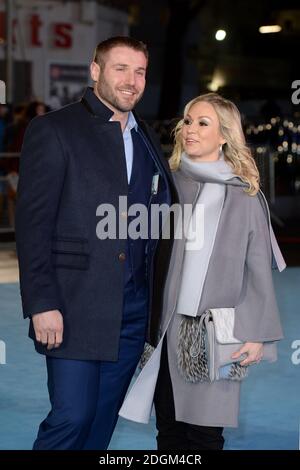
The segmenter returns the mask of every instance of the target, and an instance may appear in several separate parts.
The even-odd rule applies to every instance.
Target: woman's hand
[[[239,350],[232,354],[231,358],[236,359],[243,354],[247,353],[247,358],[240,362],[240,365],[245,366],[252,364],[254,364],[259,363],[263,356],[263,343],[251,342],[246,342]]]

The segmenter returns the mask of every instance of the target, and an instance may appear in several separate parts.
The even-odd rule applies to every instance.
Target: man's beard
[[[132,103],[127,105],[121,102],[108,84],[105,79],[102,78],[97,84],[97,92],[100,98],[104,100],[110,105],[117,110],[121,112],[128,112],[132,110],[140,100],[142,97],[143,93],[136,95],[136,100]],[[125,84],[124,88],[130,91],[136,92],[137,91],[130,86],[126,86]]]

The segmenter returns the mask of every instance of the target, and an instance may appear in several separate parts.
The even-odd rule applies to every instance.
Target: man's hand
[[[236,359],[243,354],[247,353],[247,358],[240,362],[242,366],[259,363],[263,356],[263,343],[259,343],[247,342],[241,347],[241,349],[236,352],[232,354],[232,359]]]
[[[32,315],[32,319],[36,337],[36,340],[46,346],[48,350],[55,348],[57,348],[61,345],[63,338],[63,319],[62,315],[59,310],[52,310]]]

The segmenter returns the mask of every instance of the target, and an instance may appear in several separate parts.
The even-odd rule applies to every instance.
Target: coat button
[[[118,257],[120,262],[121,260],[122,262],[125,261],[126,257],[125,253],[121,252],[123,253],[120,253]]]

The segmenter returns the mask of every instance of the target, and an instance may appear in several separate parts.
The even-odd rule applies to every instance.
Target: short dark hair
[[[124,36],[115,36],[101,42],[97,46],[94,53],[93,61],[97,63],[103,68],[105,64],[105,55],[113,48],[122,46],[130,48],[143,53],[148,61],[149,56],[147,46],[143,42],[130,37]]]

